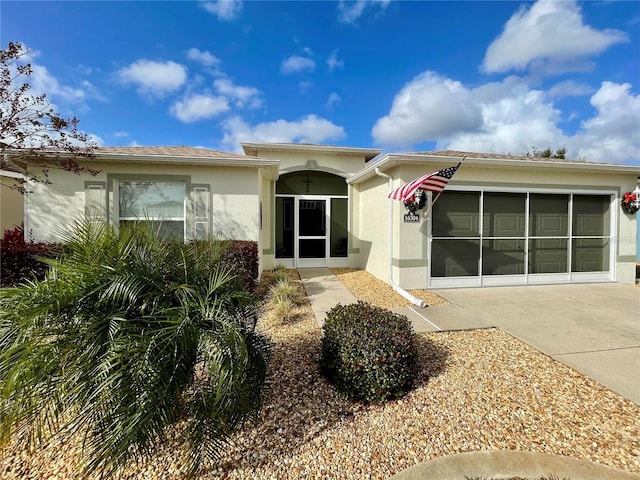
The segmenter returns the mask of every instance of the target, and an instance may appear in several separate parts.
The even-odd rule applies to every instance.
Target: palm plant
[[[0,290],[0,443],[21,439],[30,447],[63,431],[84,432],[85,460],[83,473],[109,475],[132,459],[139,460],[150,452],[154,442],[166,435],[167,428],[184,418],[187,424],[186,456],[189,476],[194,476],[203,459],[215,460],[229,433],[257,412],[265,380],[268,343],[252,327],[256,324],[247,318],[253,298],[242,289],[230,266],[219,262],[225,245],[220,242],[201,242],[191,245],[161,241],[157,231],[140,224],[116,234],[107,224],[79,221],[63,238],[64,254],[56,260],[47,260],[51,269],[43,281],[31,281],[18,287]]]

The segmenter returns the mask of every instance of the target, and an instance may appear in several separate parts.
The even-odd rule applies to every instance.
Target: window
[[[119,181],[118,186],[119,226],[138,221],[150,223],[153,227],[159,229],[161,234],[164,238],[181,241],[185,239],[185,206],[186,186],[184,182],[125,181]]]

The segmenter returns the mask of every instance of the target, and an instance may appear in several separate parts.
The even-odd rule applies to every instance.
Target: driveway
[[[640,405],[640,287],[612,283],[601,284],[474,288],[436,290],[438,294],[450,301],[450,305],[411,309],[426,319],[423,331],[434,331],[433,326],[443,330],[474,328],[496,326],[565,364],[570,366]],[[419,324],[418,318],[413,316],[414,325]]]

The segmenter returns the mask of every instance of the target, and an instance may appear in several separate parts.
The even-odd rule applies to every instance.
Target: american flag
[[[415,193],[419,189],[438,193],[442,192],[461,164],[461,161],[456,167],[449,167],[427,175],[418,178],[396,189],[388,195],[388,198],[403,201],[403,202],[409,200]]]

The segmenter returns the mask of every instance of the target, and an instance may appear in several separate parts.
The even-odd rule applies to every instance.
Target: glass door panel
[[[276,197],[276,216],[275,239],[276,249],[275,254],[276,258],[281,258],[294,259],[294,197]]]
[[[299,266],[326,266],[327,248],[327,199],[309,198],[298,198],[298,248],[297,259],[314,259],[319,261],[310,263],[308,261],[303,263],[298,263]]]
[[[348,230],[347,226],[348,214],[348,200],[345,198],[331,198],[331,205],[330,252],[330,257],[347,257],[348,253]]]
[[[326,239],[299,239],[299,258],[324,258],[326,250]]]
[[[299,237],[314,236],[326,236],[326,200],[317,200],[299,199]]]

